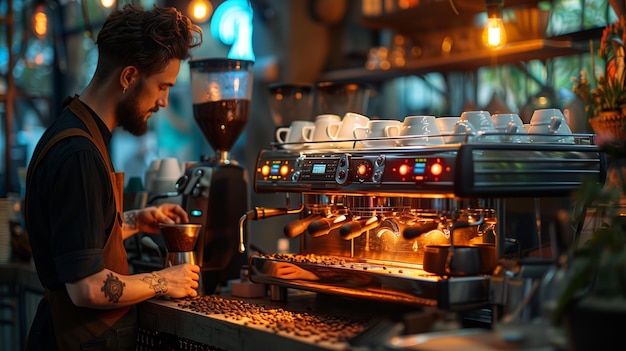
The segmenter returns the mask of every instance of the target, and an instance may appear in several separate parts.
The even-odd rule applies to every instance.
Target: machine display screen
[[[314,164],[312,169],[312,173],[315,174],[324,174],[326,170],[326,164]]]
[[[271,166],[270,175],[278,175],[280,171],[280,164],[272,164]]]
[[[425,173],[426,163],[426,159],[417,159],[416,158],[414,167],[413,172],[414,175],[422,175]]]

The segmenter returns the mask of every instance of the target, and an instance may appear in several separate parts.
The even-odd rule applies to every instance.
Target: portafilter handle
[[[435,221],[430,221],[432,222],[427,222],[414,225],[403,230],[403,237],[410,240],[420,236],[425,233],[429,232],[438,228],[439,223]]]
[[[332,231],[342,226],[351,216],[345,214],[341,214],[341,215],[323,218],[317,220],[310,223],[307,229],[308,233],[313,237],[318,237],[329,234]]]
[[[339,229],[341,237],[346,240],[350,240],[359,236],[363,233],[372,229],[378,226],[379,222],[378,217],[374,216],[373,217],[351,221],[342,225]]]
[[[313,214],[303,218],[292,221],[286,225],[285,224],[284,230],[284,234],[289,238],[293,238],[303,234],[305,232],[306,232],[309,225],[311,223],[322,218],[321,214]]]
[[[244,224],[247,219],[254,220],[267,218],[281,215],[301,213],[304,209],[304,205],[301,205],[299,209],[277,208],[272,208],[256,207],[253,209],[249,210],[240,218],[239,223],[239,253],[245,253],[244,232]]]

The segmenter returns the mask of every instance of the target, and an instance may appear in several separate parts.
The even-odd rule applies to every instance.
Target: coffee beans
[[[285,333],[300,337],[309,338],[313,342],[345,342],[364,330],[366,321],[356,321],[343,316],[319,315],[306,312],[301,313],[284,310],[284,308],[268,307],[239,300],[229,299],[213,296],[200,296],[179,301],[178,307],[207,315],[223,315],[224,318],[235,321],[247,326],[256,326],[263,327],[276,333]]]
[[[338,257],[321,255],[309,254],[287,254],[273,253],[269,254],[261,255],[261,257],[272,259],[282,260],[297,263],[307,263],[323,265],[332,266],[343,266],[346,264],[346,260],[342,258]]]

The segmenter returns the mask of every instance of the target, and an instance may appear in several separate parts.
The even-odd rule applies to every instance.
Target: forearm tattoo
[[[134,230],[137,228],[136,223],[136,215],[137,211],[132,210],[134,211],[128,211],[124,212],[123,217],[123,229],[128,230]]]
[[[155,291],[156,296],[166,295],[168,289],[167,282],[166,278],[161,277],[161,276],[154,272],[152,272],[151,275],[144,278],[141,280],[149,286],[149,287]]]
[[[101,290],[104,294],[109,300],[111,302],[118,303],[123,293],[125,283],[121,281],[118,277],[114,276],[113,273],[109,273],[103,283]]]

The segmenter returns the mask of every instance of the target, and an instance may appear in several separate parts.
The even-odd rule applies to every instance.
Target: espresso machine
[[[212,58],[190,60],[192,98],[194,119],[216,154],[214,157],[203,157],[201,161],[188,166],[183,175],[176,183],[177,192],[182,196],[182,205],[189,215],[190,223],[202,225],[194,250],[201,269],[201,278],[204,294],[210,294],[229,280],[239,277],[241,266],[247,263],[246,254],[238,251],[238,223],[241,216],[249,207],[249,184],[246,170],[230,157],[230,151],[246,125],[248,121],[253,82],[253,62],[244,60]]]
[[[504,252],[506,199],[521,197],[565,197],[580,185],[584,176],[604,180],[606,162],[589,135],[581,135],[571,144],[553,143],[490,143],[478,136],[459,143],[371,148],[353,139],[353,148],[332,148],[322,144],[304,143],[298,148],[275,143],[259,151],[254,174],[254,191],[261,192],[301,193],[303,206],[286,212],[301,214],[299,218],[285,225],[284,235],[300,238],[299,252],[287,254],[259,254],[250,257],[250,280],[282,289],[292,288],[365,299],[434,307],[449,310],[470,310],[483,307],[490,302],[490,283],[492,274]],[[247,212],[247,220],[257,220],[286,210],[255,208]],[[241,247],[245,249],[245,236],[240,234]]]

